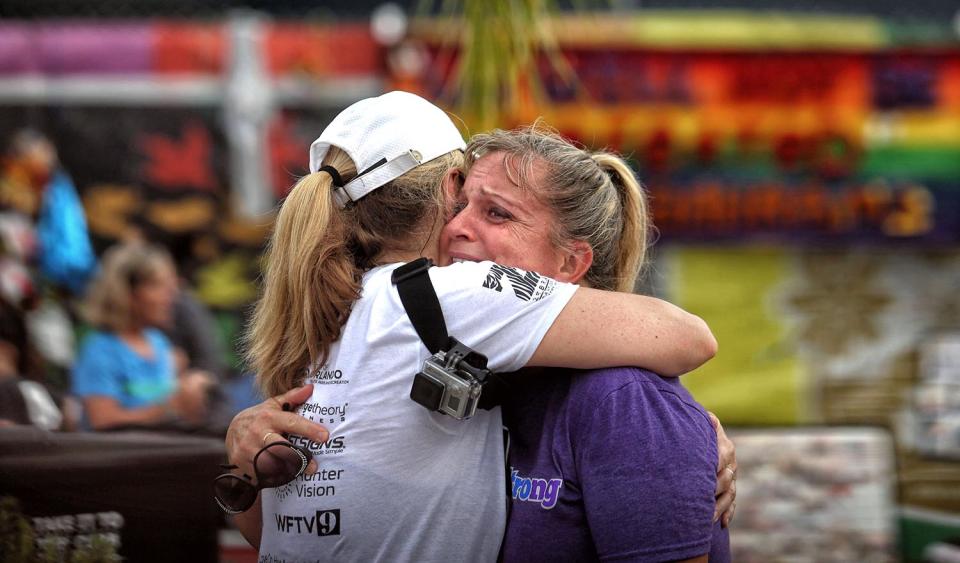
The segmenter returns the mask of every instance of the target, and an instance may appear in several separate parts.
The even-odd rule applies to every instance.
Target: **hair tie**
[[[329,165],[323,165],[317,172],[327,172],[332,178],[334,187],[338,188],[344,186],[343,181],[337,169]]]

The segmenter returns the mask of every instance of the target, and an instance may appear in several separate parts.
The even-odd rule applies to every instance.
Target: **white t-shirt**
[[[362,295],[353,308],[340,340],[331,347],[328,361],[306,380],[315,384],[312,398],[298,412],[330,429],[330,440],[322,444],[291,436],[312,451],[320,469],[317,474],[262,493],[263,522],[260,562],[329,561],[496,561],[505,522],[505,480],[500,410],[481,411],[465,422],[429,411],[409,398],[413,378],[429,354],[409,320],[390,278],[398,263],[373,269],[364,276]],[[430,277],[441,303],[449,334],[487,357],[489,369],[498,372],[516,371],[527,363],[551,325],[576,290],[576,286],[517,269],[482,261],[429,269]]]

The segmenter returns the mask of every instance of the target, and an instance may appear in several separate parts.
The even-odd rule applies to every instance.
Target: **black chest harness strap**
[[[422,257],[394,269],[391,280],[397,287],[402,304],[418,335],[432,355],[447,348],[449,344],[449,336],[438,297],[430,280],[428,270],[435,264],[430,260]]]
[[[456,342],[448,333],[441,306],[435,290],[430,280],[428,271],[434,264],[430,259],[422,257],[399,267],[392,272],[391,281],[396,285],[402,304],[418,335],[431,354],[436,354],[439,350],[448,351]],[[505,381],[496,374],[491,374],[486,382],[478,404],[479,408],[487,410],[499,405],[506,390]]]

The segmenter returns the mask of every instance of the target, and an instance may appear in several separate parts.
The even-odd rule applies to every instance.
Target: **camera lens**
[[[416,375],[411,390],[410,397],[416,402],[433,411],[439,409],[442,403],[444,389],[443,385],[421,372]]]

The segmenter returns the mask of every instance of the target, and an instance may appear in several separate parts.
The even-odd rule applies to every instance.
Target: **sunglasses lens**
[[[309,460],[305,454],[288,443],[275,443],[267,446],[258,454],[255,460],[255,468],[259,485],[263,488],[272,488],[284,485],[295,479],[305,470]]]
[[[216,499],[224,509],[229,512],[243,512],[250,508],[255,502],[257,495],[257,489],[250,483],[236,476],[227,474],[219,477],[214,481],[214,490]]]

